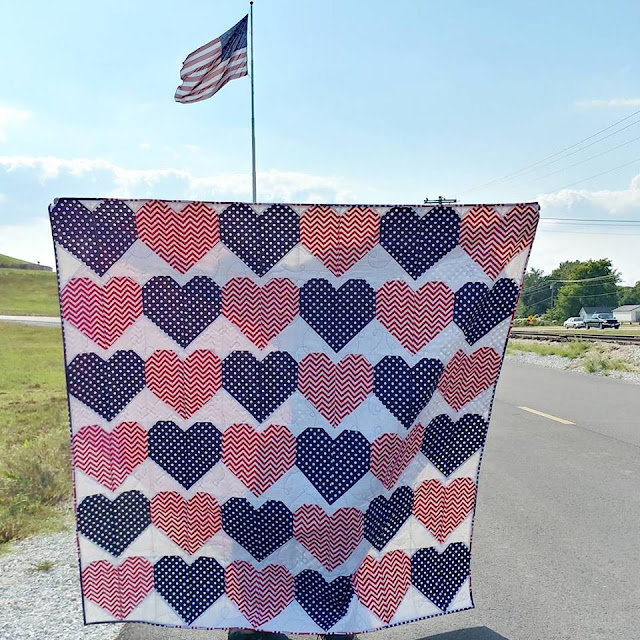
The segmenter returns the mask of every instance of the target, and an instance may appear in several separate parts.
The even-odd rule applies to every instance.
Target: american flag
[[[211,97],[228,82],[233,79],[247,75],[247,30],[248,16],[245,16],[235,25],[222,35],[192,52],[184,61],[181,73],[182,84],[176,89],[175,100],[181,103],[190,103],[200,101]]]

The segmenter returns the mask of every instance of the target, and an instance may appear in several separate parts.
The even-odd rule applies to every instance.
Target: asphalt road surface
[[[481,472],[473,544],[472,572],[476,609],[365,635],[366,640],[636,640],[640,635],[640,386],[620,381],[507,362],[501,377]],[[145,625],[125,625],[117,640],[223,640],[227,634],[220,632],[167,629]]]

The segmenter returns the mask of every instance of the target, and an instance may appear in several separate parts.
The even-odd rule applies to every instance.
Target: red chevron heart
[[[420,523],[441,543],[460,525],[472,510],[474,506],[476,487],[472,478],[465,477],[456,479],[446,486],[436,479],[431,479],[422,483],[415,494],[413,514]]]
[[[473,208],[462,218],[460,230],[460,245],[468,254],[494,280],[506,265],[516,256],[530,246],[534,238],[538,220],[539,206],[530,204],[519,204],[502,216],[492,206],[480,205]]]
[[[219,229],[218,220],[215,210],[200,202],[190,202],[179,211],[176,211],[165,202],[151,201],[142,206],[136,215],[136,224],[139,238],[159,256],[180,273],[185,273],[207,254],[219,241]]]
[[[366,556],[364,560],[352,578],[355,592],[361,603],[387,624],[391,621],[409,588],[411,571],[410,557],[400,550],[394,550],[377,559],[372,556]]]
[[[327,205],[315,205],[303,213],[300,219],[300,234],[302,244],[336,276],[341,276],[372,249],[378,241],[379,237],[380,218],[374,210],[365,206],[352,206],[340,215]]]
[[[328,355],[321,353],[311,353],[304,357],[299,365],[298,374],[298,389],[305,397],[327,420],[331,425],[335,427],[359,406],[373,390],[373,366],[361,355],[348,355],[337,363],[332,362]]]
[[[196,493],[191,498],[187,499],[177,492],[162,492],[155,495],[151,500],[150,507],[152,524],[167,535],[174,542],[189,554],[195,554],[206,542],[220,531],[222,526],[222,519],[220,506],[212,495],[205,493]]]
[[[137,319],[143,313],[141,287],[129,277],[112,277],[103,287],[87,277],[71,279],[63,289],[60,296],[62,316],[64,320],[71,323],[94,342],[104,349],[112,345]]]
[[[294,320],[298,313],[299,293],[295,284],[289,278],[274,278],[261,287],[248,277],[238,277],[230,280],[222,290],[222,314],[239,328],[258,348],[262,349]]]
[[[321,506],[309,504],[300,507],[294,514],[294,537],[323,564],[330,572],[345,562],[363,539],[364,531],[364,513],[356,508],[347,507],[338,509],[332,514],[326,513]]]
[[[152,590],[154,586],[153,567],[149,561],[142,557],[128,557],[117,567],[105,560],[94,561],[82,570],[82,588],[84,597],[92,601],[118,619],[125,619],[144,599]]]
[[[261,432],[257,432],[255,428],[248,424],[233,424],[223,433],[222,442],[222,458],[225,465],[257,496],[261,495],[284,475],[295,463],[296,440],[287,427],[280,425],[270,425]]]
[[[163,350],[158,350],[149,357],[145,364],[146,385],[152,392],[167,404],[177,411],[182,418],[188,418],[200,409],[220,390],[222,379],[220,359],[212,352],[208,350],[197,350],[193,352],[183,360],[173,351]]]
[[[285,567],[277,565],[268,565],[261,570],[244,561],[236,561],[228,565],[225,572],[225,586],[227,595],[255,628],[260,627],[277,616],[294,600],[294,580],[292,575]]]
[[[392,489],[408,465],[415,457],[420,449],[424,433],[424,426],[418,422],[404,440],[396,433],[384,433],[373,441],[371,449],[371,472],[388,490]]]
[[[406,349],[415,354],[438,335],[453,320],[454,300],[454,293],[444,282],[427,282],[415,291],[405,281],[387,281],[376,293],[376,318]]]
[[[72,436],[72,451],[75,468],[92,477],[113,492],[123,483],[133,470],[147,458],[147,437],[146,432],[141,426],[134,422],[123,422],[118,425],[110,432],[97,425],[90,425],[82,428]]]
[[[446,401],[455,411],[459,411],[462,407],[496,382],[499,374],[501,363],[501,358],[494,350],[488,347],[483,347],[468,355],[460,349],[448,363],[438,383],[438,388]]]

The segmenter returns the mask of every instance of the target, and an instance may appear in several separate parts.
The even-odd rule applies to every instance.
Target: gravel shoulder
[[[616,358],[622,359],[635,367],[638,371],[622,371],[614,370],[589,372],[584,369],[582,360],[578,358],[573,359],[556,355],[541,355],[536,353],[510,350],[506,355],[507,360],[530,364],[560,370],[567,370],[589,376],[598,376],[624,380],[636,384],[640,384],[640,348],[632,346],[617,346],[614,351]]]
[[[0,556],[0,640],[114,640],[123,628],[120,624],[83,626],[79,581],[78,559],[73,529],[51,535],[39,536],[15,543],[10,550]],[[35,569],[47,565],[42,563],[53,563],[49,570]]]

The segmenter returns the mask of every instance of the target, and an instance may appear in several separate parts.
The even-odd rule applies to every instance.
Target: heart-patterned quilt
[[[74,494],[85,623],[132,622],[205,629],[245,628],[287,633],[360,633],[471,608],[471,543],[480,465],[497,381],[539,215],[537,203],[506,205],[396,205],[272,204],[60,198],[50,208],[61,305],[75,485]]]

